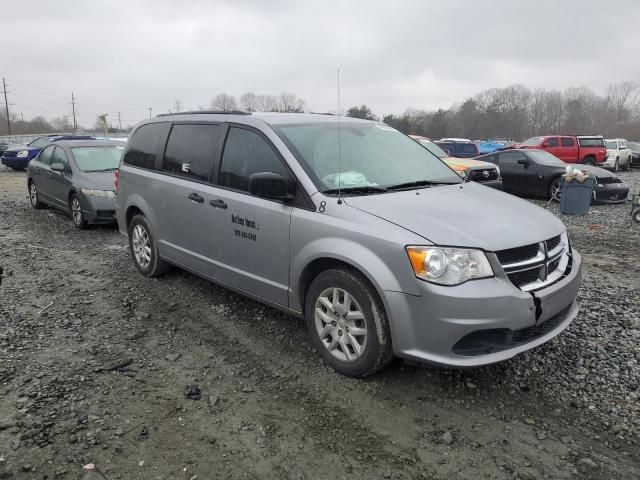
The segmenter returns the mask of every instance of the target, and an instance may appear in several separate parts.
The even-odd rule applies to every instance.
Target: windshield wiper
[[[348,194],[357,193],[355,194],[383,193],[388,190],[385,188],[373,186],[358,186],[356,187],[344,187],[340,189],[331,189],[325,190],[321,193],[328,194],[346,193]]]
[[[423,180],[418,181],[407,182],[394,185],[387,187],[387,190],[398,190],[409,189],[418,187],[422,187],[442,185],[455,185],[461,182],[449,182],[439,181]]]

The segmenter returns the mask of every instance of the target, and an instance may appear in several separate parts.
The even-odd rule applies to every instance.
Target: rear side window
[[[208,182],[213,168],[215,158],[220,142],[223,130],[222,126],[211,124],[186,124],[182,125],[173,125],[167,144],[162,165],[162,171],[189,178]]]
[[[156,160],[160,145],[164,145],[164,141],[166,137],[166,133],[169,127],[169,123],[154,123],[140,126],[130,140],[128,147],[123,159],[124,163],[129,165],[152,170],[156,169]]]
[[[244,129],[232,127],[229,131],[222,159],[219,183],[224,186],[243,191],[248,191],[248,181],[251,174],[262,172],[271,172],[280,174],[285,180],[290,177],[287,169],[269,143],[257,133]]]
[[[40,153],[38,160],[42,163],[50,166],[53,153],[55,147],[54,146],[50,146],[46,148]]]
[[[559,146],[559,142],[557,137],[550,137],[544,142],[544,146],[554,148],[552,147],[557,147]]]
[[[583,147],[601,147],[605,146],[604,139],[600,138],[579,138],[579,145]]]
[[[507,152],[499,154],[500,161],[500,165],[515,165],[519,162],[517,161],[526,159],[525,155],[520,152]]]
[[[562,138],[561,139],[561,146],[564,147],[573,147],[574,145],[574,141],[572,138],[564,137]]]

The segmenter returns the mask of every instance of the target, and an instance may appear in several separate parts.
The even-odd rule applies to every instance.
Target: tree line
[[[572,87],[563,91],[539,89],[531,90],[521,85],[488,89],[454,104],[450,108],[433,110],[411,107],[401,114],[382,115],[382,121],[406,133],[424,135],[432,138],[459,137],[476,139],[497,138],[508,138],[520,140],[536,135],[559,133],[568,134],[601,134],[606,136],[640,140],[640,86],[637,82],[626,81],[607,86],[604,95],[599,95],[586,87]],[[226,111],[242,110],[252,112],[303,112],[308,110],[306,101],[289,92],[274,95],[245,92],[237,99],[232,95],[221,93],[213,97],[210,103],[210,109]],[[41,115],[27,121],[12,114],[12,134],[23,134],[72,131],[68,115],[48,120]],[[349,108],[346,112],[347,116],[372,120],[381,119],[365,104]],[[7,135],[7,124],[4,112],[0,110],[0,135]],[[183,106],[178,100],[169,111],[180,112]]]
[[[386,123],[406,133],[422,135],[433,138],[460,137],[475,139],[504,138],[523,140],[532,136],[548,134],[601,134],[608,138],[617,137],[640,140],[640,85],[635,82],[626,81],[607,86],[604,95],[598,95],[586,87],[572,87],[563,91],[539,89],[532,90],[520,85],[485,90],[446,109],[430,110],[410,108],[400,115],[386,115],[381,119]]]

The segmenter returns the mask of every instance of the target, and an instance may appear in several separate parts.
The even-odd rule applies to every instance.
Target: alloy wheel
[[[321,293],[316,301],[314,314],[316,330],[322,343],[332,356],[339,360],[347,362],[353,362],[362,356],[365,350],[367,341],[367,327],[363,311],[353,296],[345,290],[340,288],[328,288]]]
[[[551,186],[551,196],[552,200],[559,202],[561,198],[561,190],[560,181],[561,180],[558,179],[554,180]]]
[[[82,214],[82,210],[81,205],[78,198],[74,196],[72,199],[71,204],[72,215],[73,221],[76,225],[81,225],[83,221]]]
[[[29,196],[31,204],[35,208],[38,203],[38,196],[37,189],[35,183],[31,182],[29,189]]]
[[[146,229],[142,225],[138,224],[133,228],[132,245],[133,253],[136,261],[142,269],[146,269],[151,262],[151,243],[149,235]]]

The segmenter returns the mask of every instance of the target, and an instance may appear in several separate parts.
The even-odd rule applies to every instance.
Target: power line
[[[6,116],[7,122],[8,134],[11,135],[11,127],[9,111],[9,104],[7,98],[7,94],[5,78],[3,76],[3,90],[5,102]]]
[[[72,91],[71,97],[72,101],[71,102],[72,106],[73,118],[74,134],[77,130],[76,114],[75,107],[75,101],[74,94]]]

